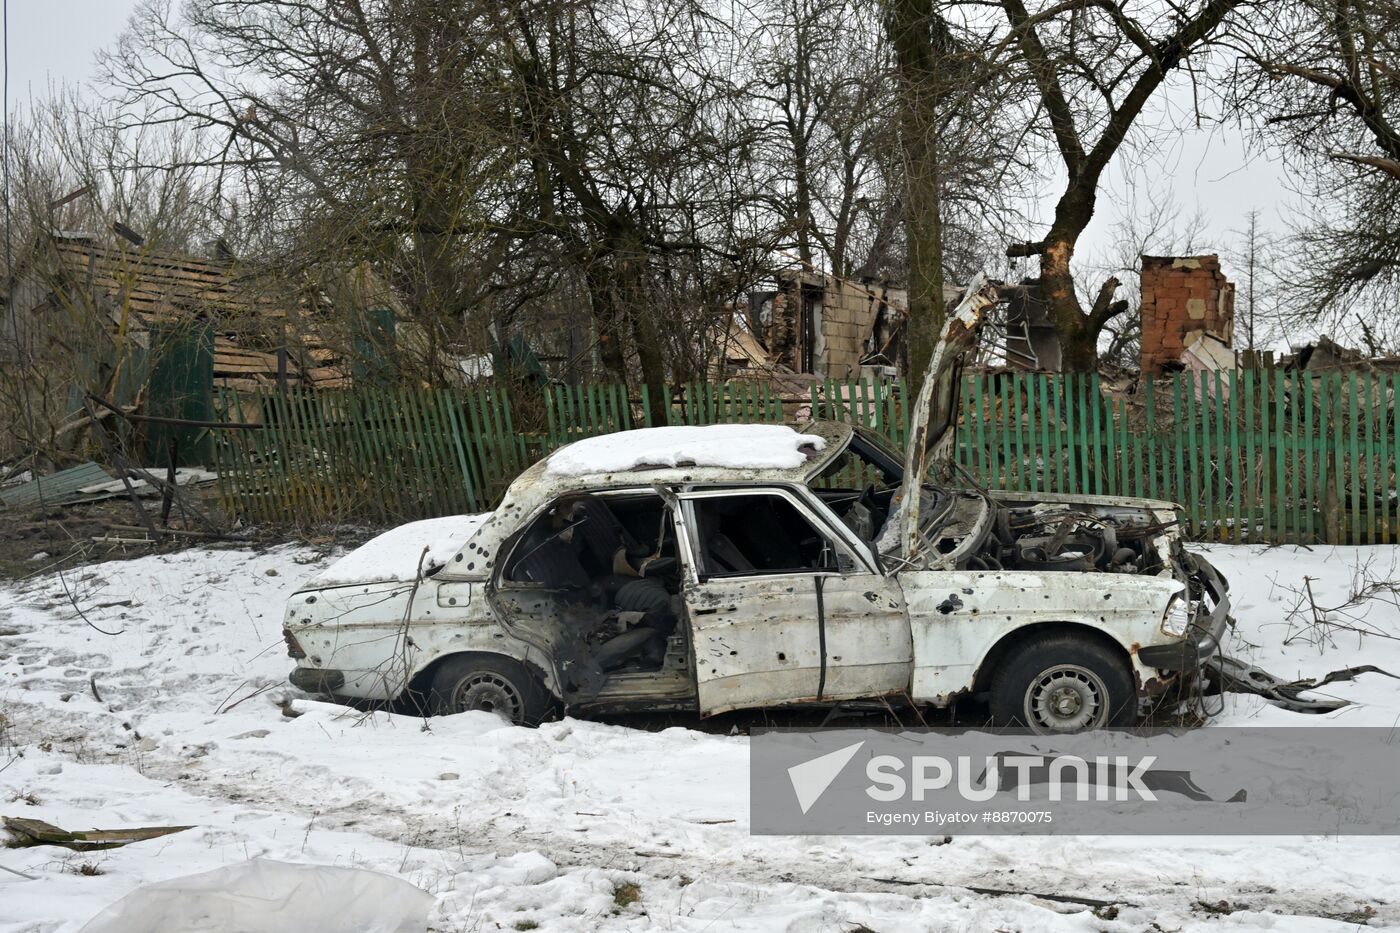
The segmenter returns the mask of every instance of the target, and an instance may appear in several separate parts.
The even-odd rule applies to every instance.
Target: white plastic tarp
[[[81,933],[315,933],[423,933],[434,897],[402,879],[371,870],[255,859],[242,863],[140,887],[102,911],[82,928]]]

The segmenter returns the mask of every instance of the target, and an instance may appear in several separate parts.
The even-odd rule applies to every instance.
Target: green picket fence
[[[1333,372],[1315,376],[1262,369],[1236,373],[1182,374],[1111,397],[1094,376],[1001,373],[967,377],[962,394],[956,457],[971,482],[998,489],[1162,498],[1182,503],[1186,532],[1194,538],[1235,541],[1366,543],[1393,541],[1400,535],[1395,488],[1400,442],[1392,411],[1400,376]],[[526,465],[579,438],[654,424],[649,396],[630,396],[621,385],[550,386],[524,400],[499,390],[357,389],[337,392],[221,393],[217,404],[227,422],[259,421],[259,429],[216,431],[216,457],[229,510],[260,522],[392,521],[489,509]],[[903,446],[909,413],[903,383],[854,380],[816,383],[801,397],[783,396],[763,383],[690,384],[673,388],[662,409],[666,424],[798,421],[812,416],[862,424]]]
[[[1400,391],[1400,374],[1342,373],[1304,374],[1264,370],[1243,372],[1183,373],[1158,383],[1144,382],[1132,394],[1106,397],[1097,376],[1006,374],[970,378],[962,395],[957,456],[964,468],[986,486],[1013,490],[1162,498],[1181,503],[1186,531],[1192,538],[1237,542],[1364,544],[1397,541],[1396,468],[1400,453],[1393,408]]]

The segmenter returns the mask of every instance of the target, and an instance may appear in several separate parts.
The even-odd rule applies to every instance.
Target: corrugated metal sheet
[[[100,466],[91,461],[53,474],[39,477],[26,483],[0,490],[0,501],[13,508],[30,506],[42,503],[49,505],[59,504],[81,498],[80,489],[96,484],[110,481],[112,477]]]

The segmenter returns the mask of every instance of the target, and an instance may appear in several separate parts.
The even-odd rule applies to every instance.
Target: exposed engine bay
[[[974,569],[1001,569],[1155,574],[1163,569],[1163,557],[1157,542],[1169,526],[1157,520],[1149,511],[1122,509],[1088,509],[1071,505],[1041,504],[1030,506],[998,506],[991,524],[992,531],[979,550],[967,559],[967,567]]]
[[[1157,575],[1172,565],[1175,520],[1166,520],[1152,509],[1081,501],[1022,501],[973,493],[953,492],[927,488],[920,531],[928,543],[928,566],[946,569],[1098,572]]]
[[[1175,516],[1168,510],[1157,511],[1142,504],[1045,493],[984,493],[956,491],[927,484],[920,502],[919,534],[925,543],[924,560],[930,567],[963,570],[1012,570],[1121,573],[1155,575],[1172,566],[1174,575],[1185,576],[1173,562]],[[824,500],[860,538],[874,543],[881,554],[896,560],[893,517],[900,507],[895,500],[901,476],[895,453],[866,433],[858,431],[846,456],[832,465],[826,478],[836,487],[818,491]],[[866,483],[863,493],[852,488],[852,479]]]

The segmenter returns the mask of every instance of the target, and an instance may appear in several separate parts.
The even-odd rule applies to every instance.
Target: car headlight
[[[1184,592],[1172,596],[1164,615],[1160,629],[1166,634],[1177,637],[1185,636],[1191,621],[1191,605]]]

